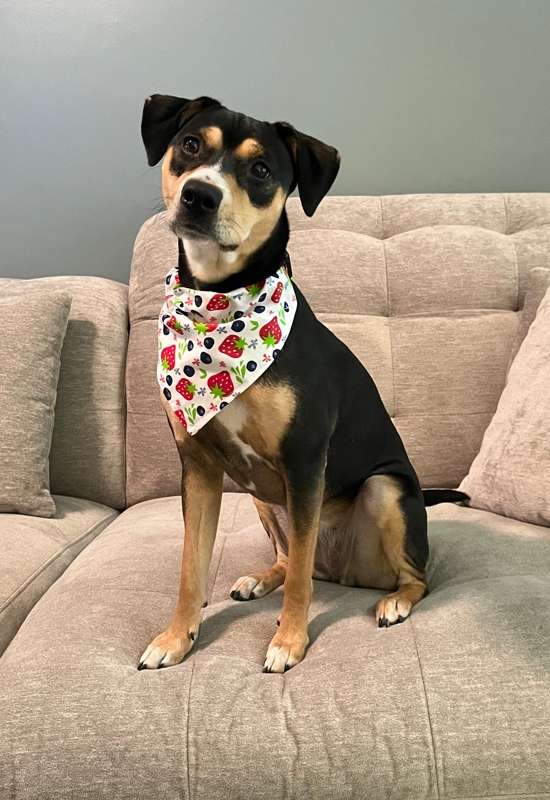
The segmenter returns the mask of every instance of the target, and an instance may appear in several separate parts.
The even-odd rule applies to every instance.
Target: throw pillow
[[[0,435],[0,512],[15,512],[37,516],[50,517],[55,514],[55,503],[49,491],[49,455],[53,428],[61,352],[71,304],[70,296],[62,292],[47,293],[42,290],[29,288],[26,292],[5,290],[0,298],[0,401],[1,416]]]

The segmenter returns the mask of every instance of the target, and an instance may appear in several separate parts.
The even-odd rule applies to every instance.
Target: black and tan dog
[[[188,435],[161,395],[183,465],[182,493],[185,533],[179,599],[168,628],[154,639],[141,658],[139,668],[151,669],[178,664],[192,647],[198,633],[202,606],[205,602],[209,564],[219,516],[224,471],[253,496],[263,524],[275,547],[275,563],[268,571],[239,578],[230,592],[236,601],[260,598],[284,583],[284,601],[277,629],[267,651],[264,671],[283,672],[303,659],[308,643],[308,611],[312,595],[312,577],[391,591],[376,606],[377,625],[386,627],[405,620],[426,592],[425,570],[428,554],[425,499],[401,440],[367,371],[345,345],[318,321],[299,289],[295,287],[298,304],[289,338],[271,368],[194,436]],[[297,185],[305,213],[311,216],[334,181],[339,168],[338,151],[284,123],[269,124],[229,110],[213,99],[203,97],[192,100],[154,94],[144,102],[142,134],[150,166],[162,159],[162,188],[171,226],[180,243],[179,279],[184,286],[223,293],[264,280],[283,264],[289,233],[285,201]],[[426,502],[464,499],[458,491],[428,497]]]

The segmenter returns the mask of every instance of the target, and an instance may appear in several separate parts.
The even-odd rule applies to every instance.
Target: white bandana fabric
[[[180,285],[178,270],[177,265],[167,273],[165,284],[165,300],[159,316],[157,378],[162,391],[178,419],[192,436],[229,403],[241,394],[266,371],[283,348],[293,323],[297,302],[292,282],[284,266],[264,281],[225,293],[218,293],[187,288]]]

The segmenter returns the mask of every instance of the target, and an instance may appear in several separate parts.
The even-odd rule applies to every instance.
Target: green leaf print
[[[246,366],[242,360],[236,367],[232,367],[231,370],[235,377],[238,383],[242,384],[246,375]]]
[[[196,406],[193,404],[184,408],[185,413],[190,423],[193,424],[195,423],[197,416]]]

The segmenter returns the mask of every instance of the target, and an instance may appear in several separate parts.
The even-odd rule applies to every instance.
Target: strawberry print
[[[233,334],[226,337],[218,348],[220,352],[232,358],[240,358],[247,343],[240,335]]]
[[[207,311],[214,311],[225,310],[229,307],[230,303],[228,297],[223,294],[215,294],[209,301],[206,307]]]
[[[208,322],[204,322],[194,321],[193,325],[197,333],[205,334],[208,332],[215,331],[219,324],[215,321]]]
[[[259,335],[266,346],[274,346],[280,342],[282,334],[282,332],[276,317],[273,317],[270,321],[263,326],[259,331]]]
[[[176,409],[174,413],[177,418],[182,424],[187,431],[187,422],[185,418],[184,412],[180,409]]]
[[[163,348],[160,355],[162,368],[165,372],[174,369],[175,365],[175,357],[176,345],[170,345]]]
[[[233,393],[234,389],[234,385],[229,372],[223,371],[211,376],[207,382],[213,396],[218,399],[226,397]]]
[[[159,313],[157,379],[163,395],[181,425],[192,436],[257,380],[272,364],[283,348],[293,324],[297,303],[293,285],[289,278],[286,261],[277,271],[262,281],[224,293],[190,289],[179,284],[177,266],[168,271],[165,281],[164,303]]]
[[[196,389],[195,385],[187,378],[183,378],[178,381],[175,388],[177,392],[183,396],[187,400],[192,400],[194,396]]]
[[[183,329],[181,324],[176,318],[172,316],[167,323],[166,323],[169,328],[171,328],[179,333],[183,333]]]
[[[283,287],[283,282],[279,281],[271,297],[272,302],[277,303],[279,303],[280,299],[282,295]]]

